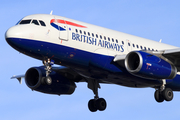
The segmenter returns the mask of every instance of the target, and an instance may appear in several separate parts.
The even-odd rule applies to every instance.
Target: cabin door
[[[68,41],[68,28],[69,30],[67,23],[66,25],[66,21],[63,19],[58,19],[59,27],[59,39],[61,40]]]

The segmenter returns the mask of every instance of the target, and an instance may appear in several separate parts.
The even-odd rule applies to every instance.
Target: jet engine
[[[25,75],[25,80],[26,84],[30,89],[38,91],[43,93],[54,94],[59,94],[57,95],[66,94],[72,94],[75,90],[76,86],[74,82],[66,78],[59,74],[54,71],[52,71],[48,77],[51,81],[48,85],[45,81],[46,77],[46,72],[44,68],[45,67],[33,67],[29,69],[28,69]]]
[[[133,51],[128,54],[125,59],[125,66],[128,72],[137,76],[150,79],[172,79],[176,76],[177,72],[177,71],[176,67],[163,59],[151,54],[141,51]]]

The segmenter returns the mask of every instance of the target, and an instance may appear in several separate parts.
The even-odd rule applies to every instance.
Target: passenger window
[[[94,37],[94,34],[92,32],[92,37]]]
[[[146,50],[146,47],[143,48]]]
[[[31,20],[23,20],[18,24],[30,24]]]
[[[128,41],[128,46],[130,46],[130,43]]]
[[[100,39],[102,39],[102,36],[100,34]]]
[[[33,19],[32,24],[39,25],[39,24],[37,20],[34,20]]]
[[[151,50],[154,51],[154,49]]]
[[[137,48],[140,48],[138,47],[140,46],[136,45]]]
[[[110,38],[108,36],[108,41],[110,41]]]
[[[134,43],[133,46],[134,47],[135,47]]]
[[[114,39],[112,37],[112,42],[114,42]]]
[[[122,41],[123,46],[124,45],[124,41]]]
[[[150,48],[147,49],[150,51]]]
[[[82,31],[80,29],[80,34],[82,34]]]
[[[77,28],[76,31],[77,32],[78,32]]]
[[[86,32],[84,30],[84,35],[86,35]]]
[[[46,26],[46,25],[43,21],[39,20],[39,21],[41,25],[42,26]]]
[[[90,36],[90,33],[88,31],[88,36]]]
[[[140,47],[142,49],[143,49],[141,45]]]
[[[98,38],[98,35],[96,33],[96,38]]]
[[[106,40],[106,37],[104,35],[104,40]]]
[[[118,40],[116,38],[116,43],[118,43]]]

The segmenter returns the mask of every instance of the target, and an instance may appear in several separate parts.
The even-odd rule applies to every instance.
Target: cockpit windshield
[[[28,20],[23,20],[18,24],[30,24],[31,20],[30,19]]]
[[[33,19],[35,20],[29,19],[25,20],[23,20],[19,22],[20,26],[22,24],[29,24],[40,25],[38,26],[42,25],[40,26],[46,26],[45,22],[41,20],[37,20]],[[31,21],[32,21],[32,22],[31,23]]]
[[[39,21],[41,25],[42,26],[46,26],[46,24],[41,20],[39,20]]]
[[[32,24],[39,25],[39,24],[37,20],[34,20],[33,19]]]

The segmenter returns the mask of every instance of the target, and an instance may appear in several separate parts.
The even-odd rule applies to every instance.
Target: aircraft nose
[[[16,26],[10,28],[6,31],[5,35],[5,39],[13,38],[17,38],[20,34],[20,29]]]
[[[20,28],[17,27],[19,26],[15,26],[10,28],[6,31],[5,36],[5,38],[7,42],[10,46],[14,47],[18,45],[17,41],[19,37],[20,38],[21,37],[21,33]]]

